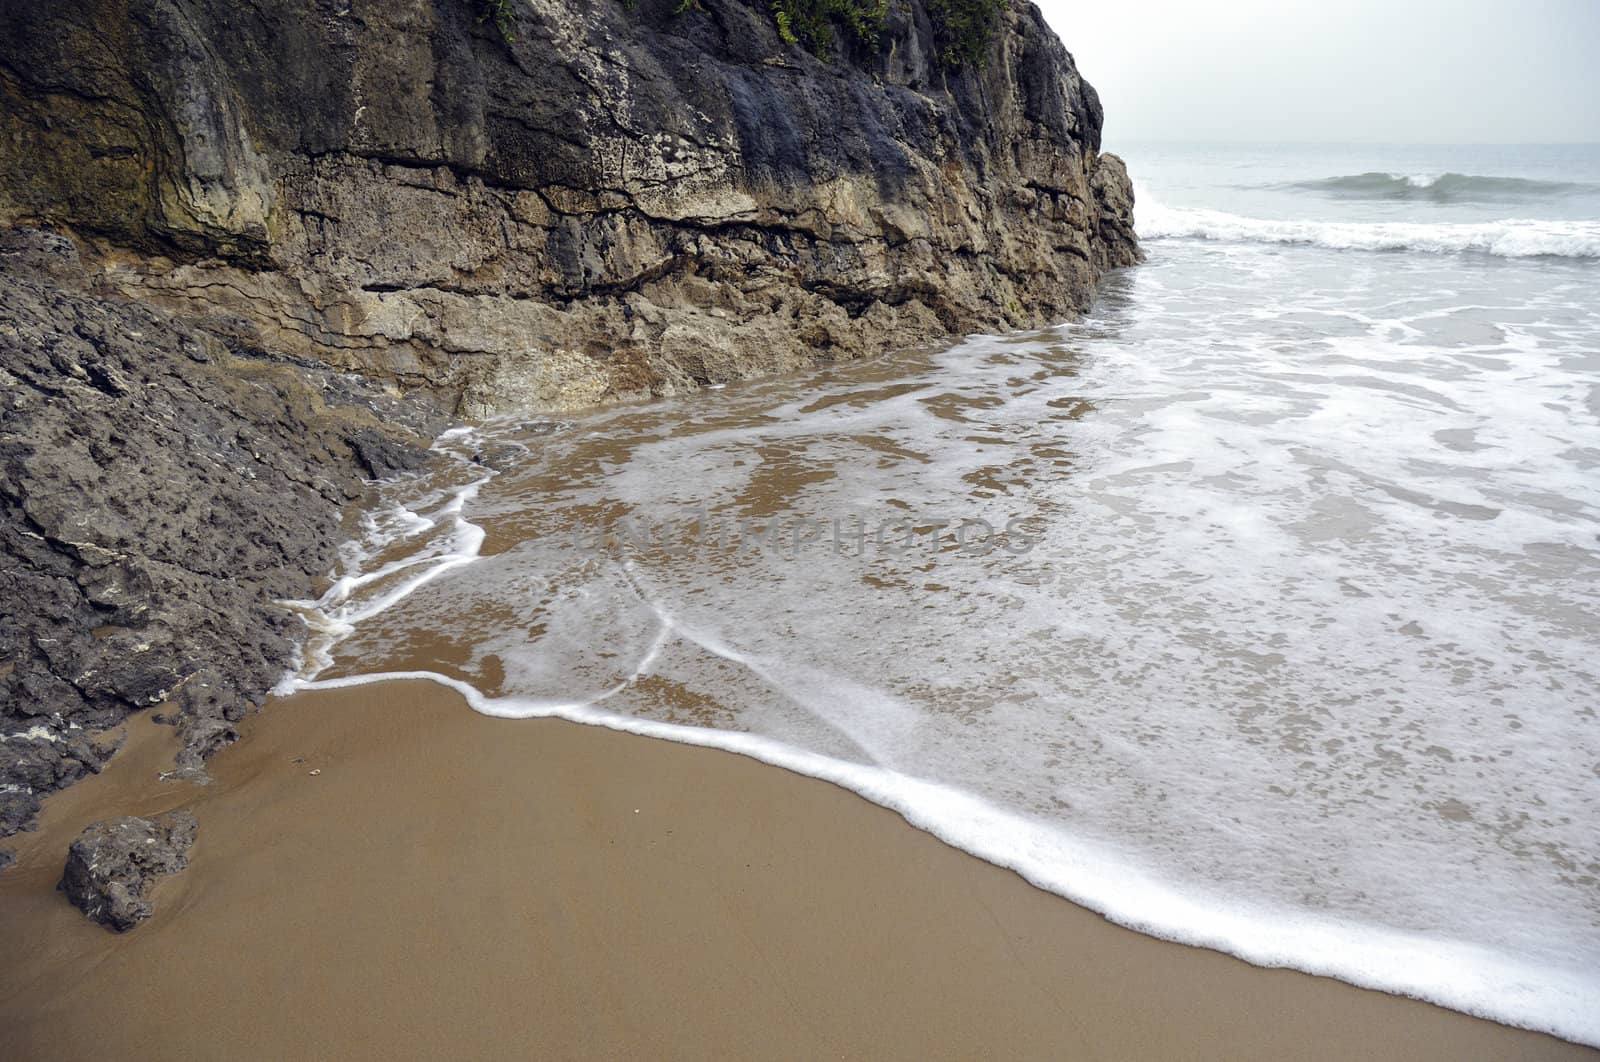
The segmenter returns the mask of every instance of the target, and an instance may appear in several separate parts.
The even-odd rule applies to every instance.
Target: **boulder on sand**
[[[175,811],[152,818],[123,817],[89,825],[71,845],[62,880],[58,886],[89,919],[120,932],[132,928],[154,912],[146,897],[156,877],[184,869],[197,827],[194,815],[187,811]]]

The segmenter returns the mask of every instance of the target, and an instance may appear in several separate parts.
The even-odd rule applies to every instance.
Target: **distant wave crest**
[[[1473,252],[1508,258],[1553,257],[1580,259],[1600,259],[1600,221],[1570,221],[1504,220],[1472,223],[1354,222],[1258,219],[1212,210],[1167,207],[1142,196],[1136,209],[1136,227],[1141,239],[1190,238],[1227,242],[1310,245],[1336,249],[1446,253]]]
[[[1532,179],[1473,175],[1450,172],[1434,175],[1409,175],[1381,172],[1365,173],[1292,183],[1282,187],[1313,192],[1338,198],[1406,201],[1465,202],[1558,197],[1600,191],[1596,186],[1578,183],[1545,181]]]

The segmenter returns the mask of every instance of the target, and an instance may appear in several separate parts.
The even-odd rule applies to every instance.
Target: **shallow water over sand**
[[[321,604],[320,679],[423,670],[454,681],[491,715],[556,714],[735,749],[846,784],[963,847],[1136,928],[1600,1043],[1600,809],[1596,614],[1600,599],[1600,273],[1588,262],[1385,254],[1166,240],[1150,244],[1150,264],[1113,279],[1090,319],[1038,334],[987,338],[704,395],[557,421],[499,422],[443,441],[464,459],[430,480],[397,483],[348,558],[353,579]]]

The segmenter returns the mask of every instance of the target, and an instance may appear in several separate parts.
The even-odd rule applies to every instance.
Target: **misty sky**
[[[1134,140],[1354,141],[1416,143],[1600,142],[1600,0],[1036,0],[1106,104],[1107,147]]]

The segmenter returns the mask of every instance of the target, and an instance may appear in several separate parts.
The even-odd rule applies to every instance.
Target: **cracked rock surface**
[[[275,682],[289,662],[301,622],[274,600],[306,598],[335,562],[345,505],[362,497],[368,476],[414,466],[443,420],[439,413],[323,368],[306,368],[231,346],[227,336],[116,298],[98,298],[71,285],[84,272],[71,242],[46,232],[14,230],[0,234],[0,603],[0,838],[30,824],[41,796],[100,768],[116,747],[104,732],[134,710],[170,701],[185,745],[179,766],[197,771],[203,756],[233,738],[233,725]]]
[[[1120,159],[1101,152],[1101,103],[1034,5],[1018,0],[1003,13],[982,66],[942,67],[925,0],[892,0],[880,47],[849,46],[828,62],[780,40],[768,0],[703,0],[678,13],[679,0],[512,0],[508,41],[472,0],[81,0],[8,0],[0,43],[0,221],[63,224],[95,238],[109,284],[184,312],[226,311],[249,328],[256,344],[431,391],[467,416],[514,408],[571,408],[791,369],[957,333],[1025,328],[1061,320],[1086,307],[1102,271],[1135,261],[1131,187]]]
[[[188,853],[198,829],[194,815],[187,811],[176,811],[151,818],[125,817],[92,824],[71,844],[59,888],[90,920],[120,932],[130,929],[154,913],[146,897],[156,877],[182,870],[188,864]]]

